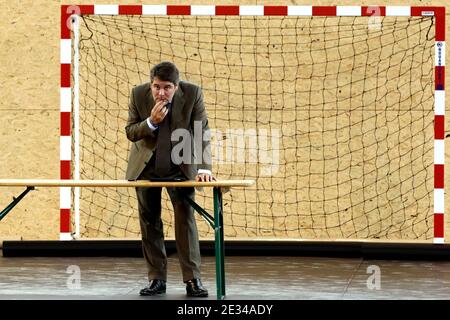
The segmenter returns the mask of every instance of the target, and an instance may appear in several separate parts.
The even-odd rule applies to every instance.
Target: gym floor
[[[335,300],[364,299],[450,299],[450,261],[371,260],[352,258],[253,256],[227,256],[225,260],[226,284],[226,299],[239,300],[290,300],[331,299]],[[110,300],[159,299],[179,300],[194,299],[185,297],[185,287],[182,281],[177,255],[169,255],[167,291],[165,295],[150,297],[139,297],[139,290],[147,284],[145,264],[143,258],[81,257],[50,258],[38,257],[0,257],[0,300],[17,299],[21,300],[74,299]],[[204,256],[202,262],[202,281],[210,294],[207,299],[216,300],[215,267],[215,259],[211,256]]]

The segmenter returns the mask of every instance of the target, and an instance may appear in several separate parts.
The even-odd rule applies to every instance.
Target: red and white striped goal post
[[[70,21],[72,15],[114,15],[187,16],[303,16],[307,17],[316,16],[326,17],[331,16],[349,17],[364,16],[434,16],[436,20],[435,27],[435,62],[434,145],[434,243],[444,243],[444,216],[445,196],[444,192],[445,134],[445,7],[423,6],[279,6],[257,5],[120,5],[61,5],[61,25],[60,66],[61,70],[60,93],[60,178],[64,180],[71,180],[71,141],[71,106],[72,102],[71,85],[71,64],[72,58]],[[60,192],[60,239],[65,240],[72,239],[70,218],[71,204],[71,192],[70,187],[61,187]]]

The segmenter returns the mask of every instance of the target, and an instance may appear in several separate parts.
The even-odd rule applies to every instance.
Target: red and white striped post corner
[[[70,18],[71,14],[84,15],[207,15],[276,16],[427,16],[434,15],[436,20],[435,29],[436,40],[435,45],[435,117],[434,170],[434,243],[444,243],[444,173],[445,151],[444,143],[445,129],[445,7],[378,6],[279,6],[245,5],[240,6],[226,5],[78,5],[61,5],[61,136],[60,141],[61,153],[61,179],[71,179],[71,123],[71,41]],[[72,239],[70,218],[71,198],[71,188],[60,188],[61,239]]]

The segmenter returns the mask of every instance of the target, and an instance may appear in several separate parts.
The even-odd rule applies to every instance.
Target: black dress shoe
[[[201,279],[192,279],[185,282],[186,284],[186,288],[187,296],[196,297],[206,297],[208,296],[208,292],[203,286],[200,280]]]
[[[144,288],[140,291],[140,295],[143,296],[150,296],[158,294],[161,294],[166,292],[166,282],[163,280],[157,279],[153,279],[155,280],[150,280],[149,284]]]

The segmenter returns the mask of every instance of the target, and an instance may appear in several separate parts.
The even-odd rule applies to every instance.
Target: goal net
[[[434,144],[434,91],[435,21],[434,16],[378,17],[225,16],[81,15],[78,20],[79,40],[73,64],[78,70],[79,127],[72,128],[80,135],[72,144],[78,144],[80,154],[73,157],[79,163],[79,179],[124,179],[130,145],[125,133],[129,95],[133,86],[149,81],[149,68],[162,60],[172,61],[180,68],[181,78],[202,86],[212,137],[213,172],[219,179],[256,179],[256,187],[232,190],[224,195],[224,230],[226,238],[327,239],[362,239],[429,240],[433,238]],[[83,238],[138,238],[140,234],[135,190],[123,188],[81,188],[79,198],[79,236]],[[175,235],[172,207],[164,190],[163,195],[163,221],[168,239]],[[212,189],[196,193],[196,201],[208,211],[212,211]],[[213,231],[198,215],[199,237],[211,238]]]

